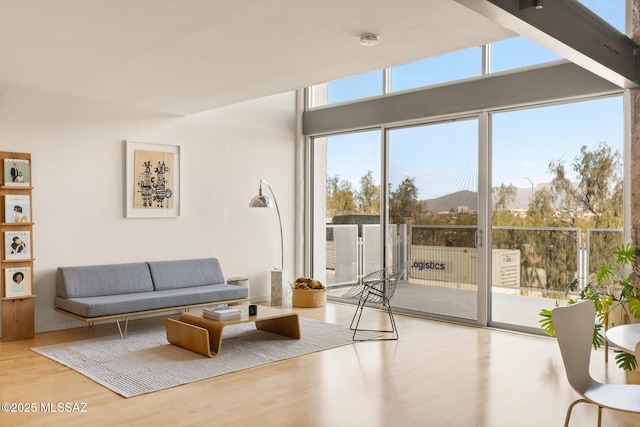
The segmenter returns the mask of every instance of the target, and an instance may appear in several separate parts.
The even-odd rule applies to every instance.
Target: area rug
[[[131,333],[124,339],[117,335],[48,346],[32,348],[33,351],[60,363],[86,376],[94,381],[127,398],[193,382],[286,359],[345,345],[352,344],[352,331],[345,327],[308,319],[300,318],[302,339],[298,340],[255,329],[254,323],[246,323],[229,326],[224,329],[222,349],[216,357],[209,358],[168,343],[164,327]]]

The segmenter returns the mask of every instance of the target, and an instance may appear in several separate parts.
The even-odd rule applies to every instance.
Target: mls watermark
[[[37,402],[20,403],[4,402],[1,406],[1,411],[5,413],[35,413],[39,412],[50,413],[87,413],[88,411],[87,402],[43,402],[35,403]]]

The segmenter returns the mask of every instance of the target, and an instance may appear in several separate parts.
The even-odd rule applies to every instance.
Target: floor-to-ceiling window
[[[489,48],[474,48],[314,87],[311,108],[339,103],[344,110],[345,103],[366,104],[372,97],[401,96],[412,91],[423,91],[426,105],[450,86],[457,109],[430,116],[419,111],[409,119],[376,122],[376,129],[344,133],[327,133],[311,138],[315,157],[314,189],[315,201],[321,200],[314,209],[314,273],[326,280],[335,296],[372,269],[409,259],[411,268],[404,284],[394,298],[394,307],[411,312],[468,320],[485,319],[480,310],[488,310],[487,323],[531,331],[538,329],[539,309],[552,306],[574,280],[584,284],[602,259],[598,255],[622,240],[622,187],[618,185],[623,165],[622,91],[616,87],[603,91],[566,92],[560,81],[573,73],[549,84],[558,88],[544,100],[522,79],[523,90],[512,104],[487,104],[477,94],[492,92],[461,93],[455,91],[467,82],[497,79],[512,82],[509,76],[543,67],[561,71],[567,64],[559,56],[521,37],[495,43]],[[611,160],[602,198],[612,204],[599,213],[578,200],[597,179],[598,169],[589,163],[592,159]],[[479,216],[494,224],[488,235],[491,247],[478,250]],[[361,194],[376,194],[376,210],[365,212],[355,202]],[[349,139],[363,142],[370,135],[369,142],[361,145],[368,153],[351,151]],[[335,205],[351,200],[351,212],[336,216]],[[487,258],[479,273],[477,257],[480,252]],[[459,104],[466,97],[473,108]],[[603,7],[585,0],[587,7]],[[484,154],[488,163],[477,163]],[[363,81],[363,90],[357,89],[358,81]],[[483,72],[482,62],[491,64]],[[439,92],[427,90],[435,85]]]
[[[474,116],[414,126],[406,126],[317,137],[312,142],[314,155],[327,162],[315,162],[316,201],[324,208],[315,210],[316,232],[314,262],[314,276],[325,281],[332,297],[339,298],[360,278],[387,265],[409,263],[408,271],[394,298],[396,309],[475,321],[477,311],[477,254],[478,134],[478,121]],[[386,237],[381,227],[381,207],[387,210]],[[381,188],[383,173],[387,174],[387,189]]]
[[[488,116],[492,157],[491,181],[485,190],[491,193],[492,222],[489,278],[483,283],[478,274],[478,250],[477,246],[479,175],[484,174],[478,164],[479,118],[472,117],[340,134],[315,138],[316,155],[326,159],[326,166],[316,179],[324,207],[318,215],[322,244],[316,259],[314,275],[326,281],[333,297],[340,297],[350,285],[366,274],[387,264],[409,261],[408,275],[394,298],[394,306],[399,309],[473,321],[478,314],[477,291],[487,292],[491,301],[490,323],[530,330],[538,329],[540,309],[553,307],[557,299],[562,299],[568,285],[576,280],[583,287],[592,277],[597,266],[607,260],[601,256],[622,240],[623,101],[620,95],[568,103],[494,112]],[[386,254],[382,242],[381,209],[387,209]],[[386,189],[382,187],[384,173],[388,173]]]
[[[405,282],[399,285],[394,302],[396,307],[412,311],[427,312],[433,315],[475,320],[477,315],[477,264],[478,256],[476,244],[478,205],[478,119],[466,119],[389,129],[387,134],[388,144],[389,195],[388,199],[390,242],[401,242],[409,262],[408,273]],[[404,257],[401,250],[396,250],[396,258]]]
[[[363,275],[382,267],[381,251],[380,208],[381,162],[380,158],[381,146],[381,130],[370,130],[315,138],[313,145],[315,156],[323,159],[316,171],[316,198],[325,209],[316,209],[315,213],[318,232],[325,234],[318,238],[314,255],[314,276],[323,279],[329,288],[336,288],[356,282]]]
[[[556,299],[563,299],[568,286],[575,280],[579,289],[593,278],[596,267],[609,259],[613,246],[622,242],[623,213],[622,169],[623,165],[623,97],[616,97],[498,113],[492,116],[493,188],[493,246],[495,250],[513,250],[519,258],[518,269],[507,272],[505,265],[507,259],[494,260],[494,268],[506,270],[493,272],[495,277],[510,277],[515,280],[492,284],[492,318],[493,322],[535,327],[539,319],[538,314],[541,308],[553,308]],[[514,305],[520,308],[516,313],[512,309]]]

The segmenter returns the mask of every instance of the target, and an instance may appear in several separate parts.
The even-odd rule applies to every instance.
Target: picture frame
[[[31,187],[31,178],[30,159],[7,158],[3,158],[3,185],[9,187]]]
[[[125,187],[124,214],[126,218],[174,218],[180,216],[181,191],[180,186],[181,169],[180,146],[155,143],[138,142],[126,140],[125,145]]]
[[[5,231],[3,236],[4,246],[4,260],[8,261],[17,260],[27,260],[32,258],[31,251],[31,231]]]
[[[17,298],[32,295],[32,280],[31,267],[13,267],[9,268],[4,268],[4,286],[5,298]],[[22,277],[20,280],[20,274]]]
[[[32,222],[31,211],[31,196],[26,194],[8,194],[4,196],[4,222],[8,224],[29,224]]]

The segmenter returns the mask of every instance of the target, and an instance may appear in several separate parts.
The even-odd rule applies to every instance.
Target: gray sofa
[[[236,303],[248,301],[248,288],[226,284],[217,258],[199,259],[142,262],[121,264],[59,267],[57,271],[57,294],[55,302],[56,311],[86,322],[92,325],[95,321],[115,319],[122,335],[119,319],[127,319],[132,316],[172,310],[184,310],[195,307],[225,303]]]

